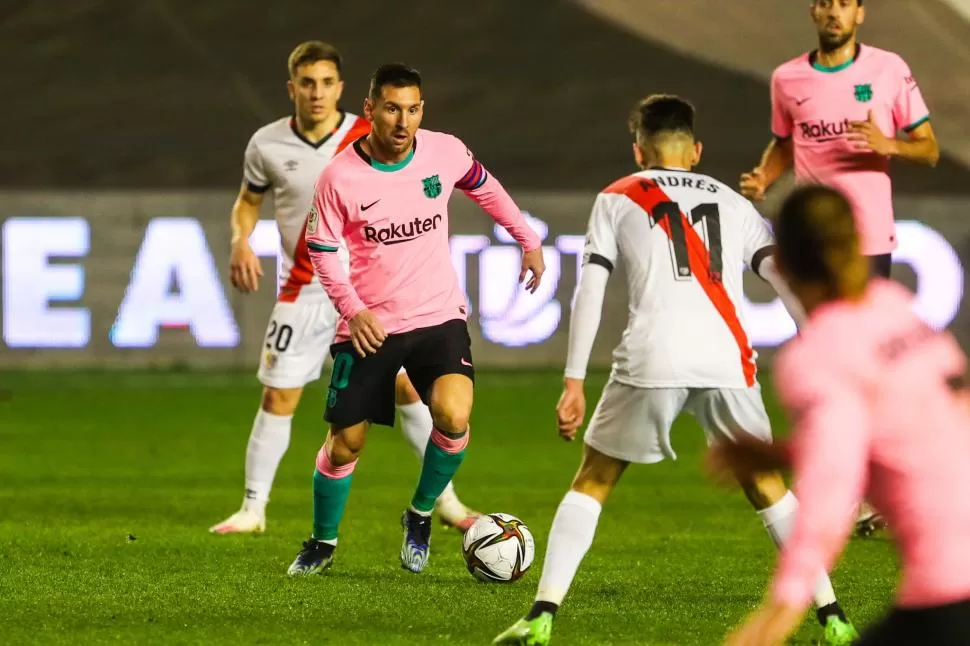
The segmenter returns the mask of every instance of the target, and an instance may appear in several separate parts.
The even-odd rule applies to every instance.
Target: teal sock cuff
[[[342,478],[336,479],[330,478],[315,470],[313,478],[313,538],[320,540],[336,540],[338,533],[338,529],[351,488],[352,474]]]
[[[457,453],[448,453],[430,441],[426,448],[422,470],[417,488],[410,505],[417,511],[430,513],[434,508],[435,502],[453,478],[465,456],[466,448]]]

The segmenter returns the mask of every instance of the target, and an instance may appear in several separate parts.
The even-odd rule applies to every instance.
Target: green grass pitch
[[[324,385],[313,385],[295,419],[293,439],[276,482],[266,535],[223,537],[207,534],[207,528],[236,509],[241,500],[244,450],[260,389],[252,375],[50,373],[0,374],[0,641],[6,644],[485,644],[529,608],[536,588],[551,518],[579,462],[581,443],[563,443],[555,433],[554,410],[561,379],[553,372],[480,373],[469,454],[456,480],[459,496],[479,510],[507,512],[521,517],[536,534],[537,562],[521,581],[508,585],[478,583],[463,568],[458,534],[434,528],[430,568],[416,577],[398,566],[399,514],[410,499],[420,466],[398,431],[375,426],[354,479],[334,568],[326,576],[291,581],[284,572],[311,529],[311,470],[326,429],[321,419]],[[682,417],[672,435],[679,461],[630,469],[602,515],[596,540],[558,617],[553,636],[557,644],[714,644],[760,600],[776,557],[769,538],[739,492],[716,489],[701,475],[703,436],[692,420]],[[852,541],[833,577],[841,602],[858,626],[872,622],[891,598],[897,563],[887,537]],[[817,632],[810,614],[794,643],[808,643]],[[597,375],[588,382],[590,412],[605,376]],[[784,421],[767,385],[767,404],[780,432]]]

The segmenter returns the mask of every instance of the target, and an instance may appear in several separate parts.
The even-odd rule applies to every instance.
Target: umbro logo
[[[797,106],[800,106],[812,98],[811,96],[800,99],[796,99],[795,102]]]
[[[361,211],[365,211],[369,209],[375,205],[380,201],[380,197],[379,199],[367,205],[361,205]]]
[[[282,165],[286,171],[292,171],[296,170],[299,164],[297,160],[288,160]]]

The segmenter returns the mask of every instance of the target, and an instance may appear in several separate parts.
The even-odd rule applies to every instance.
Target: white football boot
[[[225,534],[254,533],[263,533],[265,529],[266,519],[264,514],[260,514],[244,507],[225,520],[209,528],[210,533]]]

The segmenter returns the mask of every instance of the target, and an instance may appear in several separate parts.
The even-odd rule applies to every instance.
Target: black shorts
[[[350,341],[332,344],[333,366],[324,419],[338,428],[345,428],[365,421],[393,427],[395,419],[395,381],[402,365],[423,402],[430,405],[431,386],[440,377],[450,374],[463,374],[474,381],[470,338],[465,320],[455,319],[435,326],[389,335],[376,353],[360,358]]]
[[[865,632],[857,646],[970,646],[970,599],[959,602],[938,606],[916,609],[895,608],[880,622]]]
[[[873,277],[881,277],[887,279],[891,277],[892,261],[892,255],[887,253],[887,254],[876,255],[868,256],[870,263],[870,272]]]

